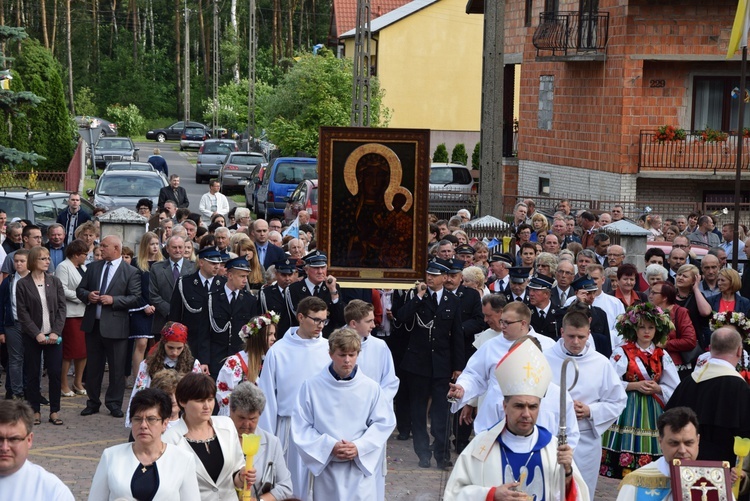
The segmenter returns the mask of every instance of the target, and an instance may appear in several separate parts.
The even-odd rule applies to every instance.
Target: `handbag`
[[[260,493],[263,494],[269,493],[274,487],[275,471],[274,463],[270,461],[267,465],[261,478],[261,484]]]

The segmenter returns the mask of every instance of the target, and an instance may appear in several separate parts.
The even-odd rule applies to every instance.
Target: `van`
[[[301,181],[317,179],[317,159],[313,158],[289,157],[278,157],[270,168],[266,168],[263,177],[256,199],[256,216],[266,218],[277,216],[283,216],[288,198]]]

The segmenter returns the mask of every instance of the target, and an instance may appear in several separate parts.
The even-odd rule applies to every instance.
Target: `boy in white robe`
[[[348,327],[354,330],[360,336],[361,344],[361,351],[357,359],[357,368],[380,385],[383,395],[392,410],[393,408],[393,401],[399,387],[399,380],[396,376],[392,355],[385,341],[369,335],[375,326],[373,305],[362,300],[354,299],[348,303],[344,310],[344,317]],[[376,493],[377,499],[385,499],[385,477],[387,473],[386,456],[384,446],[379,468],[375,474],[377,489]]]
[[[580,437],[578,444],[574,451],[574,459],[588,488],[589,494],[593,501],[599,474],[602,450],[601,436],[620,415],[626,406],[627,398],[620,379],[607,358],[597,352],[590,338],[590,320],[582,311],[571,311],[564,316],[562,328],[562,337],[553,348],[543,352],[552,367],[553,381],[560,382],[563,362],[568,358],[572,358],[578,366],[579,375],[575,386],[569,390],[574,400],[575,414],[578,420]],[[568,366],[566,380],[567,384],[571,384],[574,380],[572,367]]]
[[[322,299],[312,296],[302,299],[299,303],[297,311],[298,327],[291,327],[281,340],[276,342],[267,353],[258,383],[267,400],[265,411],[261,415],[259,422],[261,428],[275,435],[280,440],[287,465],[292,475],[293,490],[296,497],[300,497],[305,488],[308,472],[301,460],[299,454],[289,436],[292,415],[297,406],[297,396],[304,380],[316,375],[330,363],[327,341],[320,335],[327,322],[327,305]]]
[[[298,396],[298,404],[292,419],[292,438],[304,462],[314,477],[310,480],[311,484],[301,497],[303,501],[326,501],[330,500],[369,501],[375,499],[378,467],[382,464],[382,451],[396,424],[394,412],[378,384],[357,369],[356,362],[361,346],[359,334],[346,327],[333,332],[329,339],[329,352],[332,363],[319,374],[303,383]]]
[[[443,500],[448,501],[463,501],[493,499],[506,499],[512,493],[525,493],[527,498],[548,501],[585,501],[589,499],[588,490],[573,461],[573,448],[568,444],[558,445],[556,436],[536,423],[542,397],[546,392],[552,378],[551,369],[543,354],[531,340],[525,339],[514,346],[498,364],[495,373],[504,395],[504,409],[505,419],[488,430],[477,435],[459,457],[447,483]]]

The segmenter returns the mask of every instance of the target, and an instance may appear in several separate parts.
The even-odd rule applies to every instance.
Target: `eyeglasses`
[[[648,295],[661,295],[661,291],[656,291],[653,290],[649,291]]]
[[[326,317],[326,319],[319,319],[312,317],[308,315],[305,315],[305,317],[311,320],[315,323],[316,326],[324,326],[328,325],[329,321]]]
[[[150,416],[146,417],[136,416],[131,419],[132,423],[137,426],[141,425],[145,420],[149,426],[152,426],[163,421],[163,419],[159,417],[154,416]]]
[[[29,434],[25,435],[27,436],[21,437],[14,436],[12,437],[0,437],[0,445],[7,441],[8,445],[11,447],[15,447],[28,438]]]
[[[507,326],[522,322],[524,321],[522,320],[508,321],[503,319],[500,322],[502,325]]]

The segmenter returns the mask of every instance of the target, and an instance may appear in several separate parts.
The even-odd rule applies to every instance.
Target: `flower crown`
[[[728,325],[734,326],[745,341],[750,335],[750,320],[743,313],[737,312],[724,312],[722,313],[714,312],[710,320],[710,328],[712,331]]]
[[[248,323],[242,327],[239,333],[240,338],[244,340],[251,336],[256,335],[262,329],[267,326],[272,324],[276,325],[280,320],[280,315],[271,310],[262,315],[255,317]]]
[[[671,320],[670,316],[659,307],[656,306],[652,303],[648,302],[635,305],[629,308],[625,313],[618,316],[616,325],[616,329],[623,339],[634,342],[637,338],[637,333],[638,325],[641,320],[645,320],[651,322],[655,325],[656,331],[653,343],[657,343],[664,339],[668,336],[669,332],[675,329],[674,325]]]

